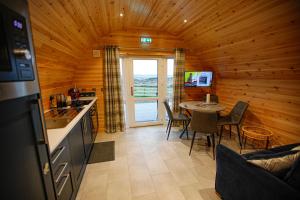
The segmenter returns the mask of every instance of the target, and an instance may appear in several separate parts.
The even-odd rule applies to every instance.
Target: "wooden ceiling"
[[[253,33],[251,29],[258,21],[262,24],[271,20],[278,15],[290,15],[294,20],[299,19],[300,4],[295,0],[276,0],[272,1],[264,0],[29,0],[30,4],[32,19],[35,28],[44,33],[50,26],[52,29],[48,35],[51,40],[59,41],[66,47],[74,48],[79,50],[100,41],[100,38],[115,32],[141,29],[147,31],[156,31],[169,34],[175,36],[184,41],[185,47],[196,49],[205,49],[209,46],[214,45],[220,45],[241,39],[240,38],[250,37]],[[271,27],[260,26],[262,32]],[[120,17],[120,13],[124,13],[124,17]],[[275,26],[281,22],[274,22]],[[185,18],[188,23],[183,23]],[[239,32],[239,38],[235,35]]]

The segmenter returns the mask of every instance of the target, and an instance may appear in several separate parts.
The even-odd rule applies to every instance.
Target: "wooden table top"
[[[211,102],[212,103],[207,103],[203,101],[186,101],[188,102],[183,102],[179,104],[180,107],[186,109],[201,112],[219,112],[225,110],[226,108],[225,106],[219,103]]]

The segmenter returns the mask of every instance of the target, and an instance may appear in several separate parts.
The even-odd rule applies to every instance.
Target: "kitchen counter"
[[[55,149],[63,140],[69,133],[73,128],[80,120],[91,107],[96,101],[97,99],[97,97],[84,97],[79,99],[80,100],[92,100],[92,102],[85,106],[84,107],[84,108],[68,125],[63,128],[51,129],[47,129],[48,140],[50,152],[51,154]]]

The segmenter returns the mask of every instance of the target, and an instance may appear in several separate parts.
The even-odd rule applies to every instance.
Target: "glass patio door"
[[[166,63],[166,59],[157,58],[124,58],[124,68],[123,70],[125,79],[124,82],[126,86],[126,101],[126,115],[127,125],[130,127],[153,125],[162,124],[164,119],[164,110],[162,102],[166,96],[166,78],[165,76],[167,72]]]

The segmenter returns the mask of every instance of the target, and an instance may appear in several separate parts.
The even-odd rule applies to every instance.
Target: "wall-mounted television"
[[[212,85],[213,72],[209,71],[196,71],[190,72],[192,71],[186,71],[184,75],[184,86],[187,87],[208,87]]]

